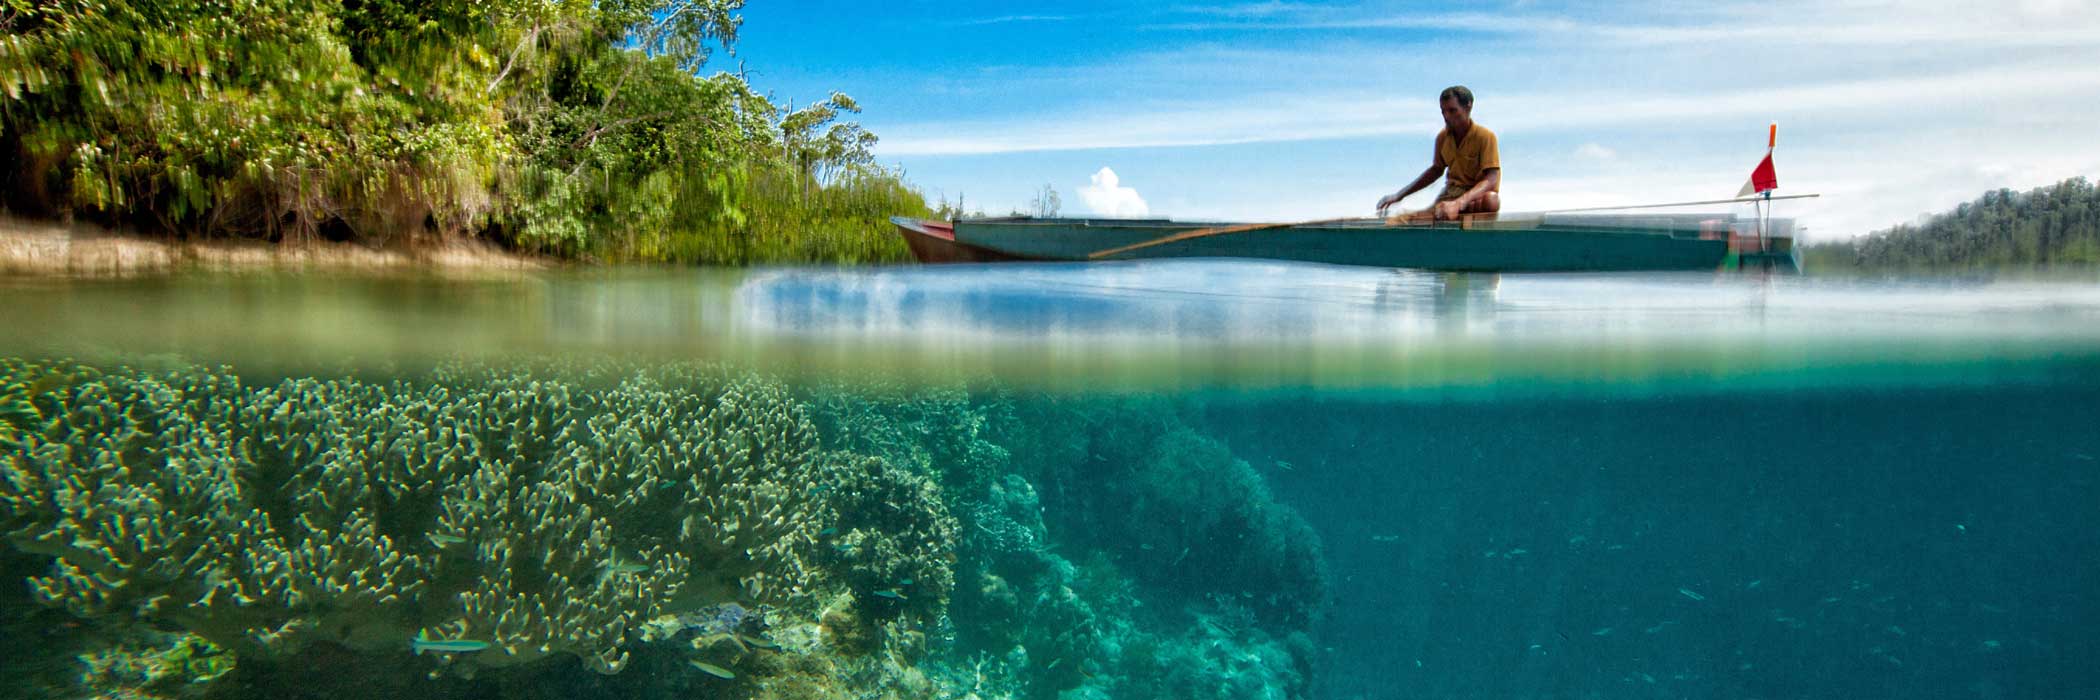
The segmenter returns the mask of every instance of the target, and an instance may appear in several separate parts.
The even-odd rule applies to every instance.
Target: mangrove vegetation
[[[1807,265],[1816,270],[1962,270],[2086,266],[2100,264],[2100,189],[2082,176],[2026,192],[2003,189],[1987,192],[1977,199],[1917,223],[1900,225],[1850,241],[1821,244],[1806,248]]]
[[[795,109],[754,88],[743,72],[711,69],[736,43],[743,0],[40,0],[0,2],[0,154],[0,202],[17,215],[90,220],[182,237],[246,237],[280,241],[336,240],[388,245],[480,238],[519,250],[592,260],[720,263],[885,261],[908,256],[883,221],[889,215],[927,213],[925,198],[871,158],[876,137],[852,120],[860,105],[843,93]]]

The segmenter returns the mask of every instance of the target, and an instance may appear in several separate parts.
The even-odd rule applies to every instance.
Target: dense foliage
[[[887,215],[925,212],[925,200],[871,160],[874,136],[846,118],[860,107],[843,93],[796,111],[784,109],[753,89],[739,73],[698,74],[714,50],[734,46],[742,0],[52,0],[0,2],[0,148],[12,166],[0,170],[0,191],[9,209],[35,215],[78,216],[178,234],[395,241],[477,234],[526,250],[589,258],[730,263],[901,259],[906,253],[882,223]]]
[[[2022,193],[2003,189],[1985,193],[1981,198],[1914,225],[1900,225],[1853,241],[1812,246],[1807,250],[1812,267],[1830,268],[1909,269],[1936,268],[1967,269],[2085,265],[2100,263],[2100,188],[2082,177]]]

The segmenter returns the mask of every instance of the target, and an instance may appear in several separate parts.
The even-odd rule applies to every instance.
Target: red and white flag
[[[1771,126],[1768,142],[1768,153],[1752,173],[1749,179],[1737,195],[1738,198],[1769,192],[1776,189],[1778,183],[1771,153],[1776,146],[1776,123]]]

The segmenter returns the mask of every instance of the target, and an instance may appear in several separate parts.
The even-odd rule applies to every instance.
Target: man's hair
[[[1439,102],[1446,99],[1455,99],[1461,107],[1469,111],[1473,107],[1474,99],[1472,92],[1466,87],[1462,85],[1445,88],[1440,94]]]

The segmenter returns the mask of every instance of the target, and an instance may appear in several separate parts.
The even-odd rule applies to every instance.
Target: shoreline
[[[30,219],[11,214],[0,214],[0,275],[117,278],[168,274],[194,270],[226,272],[266,271],[415,272],[454,276],[482,276],[544,271],[561,265],[557,260],[506,251],[484,241],[454,240],[435,245],[406,248],[377,248],[351,243],[324,241],[295,244],[239,239],[183,241],[154,237],[88,223]]]

